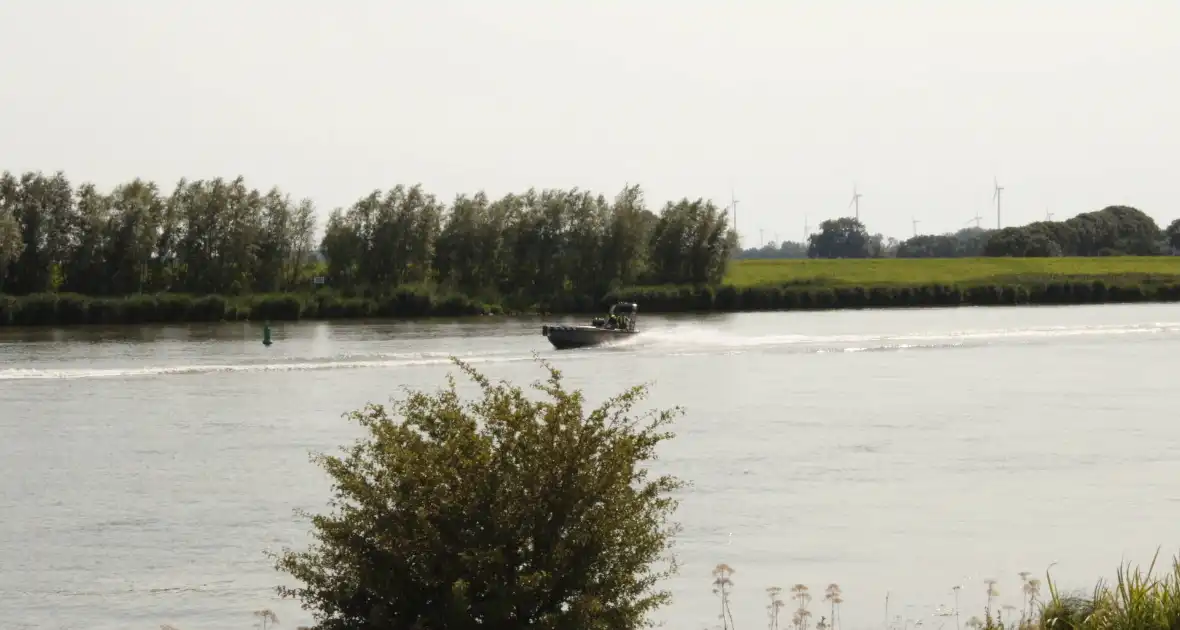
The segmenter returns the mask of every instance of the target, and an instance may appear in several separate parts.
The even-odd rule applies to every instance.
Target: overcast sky
[[[743,242],[801,237],[804,223],[847,214],[854,183],[862,193],[861,216],[872,231],[908,237],[915,216],[921,232],[958,230],[978,214],[994,227],[993,175],[1004,188],[1004,226],[1041,219],[1049,208],[1058,219],[1113,204],[1134,204],[1164,223],[1180,216],[1180,3],[1175,0],[734,1],[644,0],[325,1],[273,0],[2,0],[0,12],[0,170],[65,170],[77,183],[90,180],[105,188],[140,175],[170,188],[177,179],[243,175],[255,187],[277,186],[318,203],[322,215],[375,189],[420,182],[444,199],[481,189],[495,195],[535,187],[585,187],[611,196],[627,182],[642,183],[653,206],[672,198],[701,196],[727,205],[734,186]]]

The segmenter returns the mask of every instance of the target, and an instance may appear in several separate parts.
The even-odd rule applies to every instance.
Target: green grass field
[[[1129,256],[1092,258],[980,258],[946,259],[780,259],[735,261],[731,266],[725,282],[737,287],[778,286],[798,284],[822,287],[880,287],[884,286],[1018,284],[1049,281],[1103,279],[1122,282],[1157,281],[1180,281],[1180,256],[1142,257]]]

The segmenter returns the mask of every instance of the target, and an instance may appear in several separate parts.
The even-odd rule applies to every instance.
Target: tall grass
[[[1159,577],[1153,577],[1158,555],[1158,550],[1146,572],[1127,563],[1117,569],[1115,582],[1111,584],[1101,580],[1089,596],[1062,594],[1050,579],[1049,584],[1050,598],[1041,612],[1041,627],[1047,630],[1174,630],[1180,627],[1180,558],[1174,557],[1169,571]]]

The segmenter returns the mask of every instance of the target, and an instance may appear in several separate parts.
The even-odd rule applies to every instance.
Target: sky
[[[245,177],[250,185],[314,199],[322,216],[375,190],[419,183],[444,200],[485,189],[490,195],[548,187],[589,189],[612,197],[628,183],[641,185],[652,208],[686,196],[728,205],[733,191],[743,244],[803,237],[805,224],[847,215],[854,187],[860,192],[860,216],[871,231],[904,238],[912,234],[958,230],[980,216],[984,226],[995,227],[994,180],[1002,186],[1002,226],[1070,216],[1116,204],[1134,205],[1165,225],[1180,214],[1173,184],[1180,176],[1180,3],[1173,0],[893,0],[728,0],[552,0],[310,1],[296,0],[2,0],[0,9],[0,171],[64,170],[76,184],[87,180],[107,189],[140,176],[169,189],[181,178]]]

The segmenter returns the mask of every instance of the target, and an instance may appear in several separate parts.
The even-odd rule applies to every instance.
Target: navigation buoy
[[[271,330],[268,322],[264,323],[263,337],[263,341],[262,343],[266,346],[270,346],[272,343],[271,334]]]

